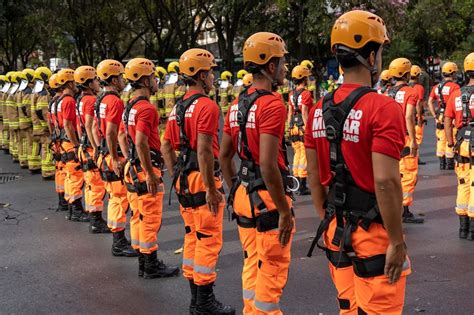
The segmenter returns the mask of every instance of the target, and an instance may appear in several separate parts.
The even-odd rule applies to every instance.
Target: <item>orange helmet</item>
[[[243,85],[246,87],[247,87],[253,84],[253,75],[250,73],[249,73],[245,75],[242,80],[243,81]]]
[[[68,82],[74,82],[74,70],[67,68],[65,69],[61,69],[57,74],[57,82],[59,86],[62,86]]]
[[[97,74],[101,80],[106,80],[112,76],[118,76],[124,73],[124,69],[123,65],[119,62],[115,60],[109,59],[105,60],[104,60],[98,64],[97,69]]]
[[[259,65],[264,65],[268,63],[270,59],[276,57],[280,58],[285,56],[288,52],[284,40],[278,35],[273,33],[265,32],[260,32],[252,35],[245,41],[243,49],[243,54],[244,66],[250,63],[253,63]]]
[[[150,76],[155,73],[155,64],[148,59],[144,58],[134,58],[127,63],[125,67],[125,76],[127,80],[133,82],[138,81],[141,77],[146,76]]]
[[[49,85],[52,89],[56,89],[60,86],[57,81],[57,77],[58,75],[56,74],[52,74],[50,78],[49,79]]]
[[[370,12],[359,10],[355,10],[343,14],[336,20],[331,32],[331,49],[335,52],[335,46],[339,45],[354,49],[360,49],[370,42],[375,42],[380,44],[384,44],[390,41],[388,36],[386,27],[384,21],[378,16]]]
[[[452,75],[458,71],[458,67],[457,66],[454,62],[449,62],[448,60],[442,67],[442,74],[445,75]]]
[[[74,79],[77,84],[83,84],[87,81],[96,78],[96,69],[90,66],[79,66],[74,72]]]
[[[383,70],[381,73],[380,78],[381,80],[388,81],[392,78],[390,74],[389,70]]]
[[[310,70],[306,67],[301,65],[298,65],[293,68],[291,76],[294,79],[301,79],[309,77],[311,74]]]
[[[217,66],[213,54],[204,49],[194,48],[188,50],[182,54],[179,60],[179,70],[181,74],[192,77],[197,73],[202,70],[208,71]]]
[[[474,51],[467,56],[466,57],[464,61],[464,71],[466,72],[470,71],[474,71]]]
[[[410,73],[411,73],[411,77],[415,78],[419,76],[421,73],[421,69],[420,67],[416,65],[412,65]]]
[[[411,71],[411,67],[412,67],[411,63],[408,59],[404,58],[397,58],[392,61],[389,66],[389,72],[392,77],[397,78],[401,78]]]

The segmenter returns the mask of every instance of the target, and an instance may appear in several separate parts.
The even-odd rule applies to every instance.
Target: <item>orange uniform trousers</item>
[[[453,148],[449,148],[448,146],[446,134],[444,128],[440,129],[436,129],[437,144],[436,153],[437,157],[441,157],[452,158],[454,157],[454,153]],[[441,114],[435,121],[438,124],[444,124],[444,115]],[[453,133],[455,136],[455,132],[453,129]]]
[[[384,275],[374,277],[364,278],[358,277],[354,272],[352,266],[341,268],[337,268],[329,262],[329,270],[334,284],[338,292],[337,298],[339,303],[340,314],[402,314],[403,310],[405,294],[406,278],[411,272],[410,262],[408,256],[403,267],[402,275],[398,281],[394,284],[390,284],[387,277]],[[359,227],[352,233],[352,245],[358,258],[366,258],[386,253],[389,242],[388,235],[384,227],[380,224],[373,222],[367,231]],[[333,239],[337,225],[335,217],[331,222],[328,229],[324,234],[324,242],[329,249],[333,251],[339,251],[339,247],[331,243]]]
[[[255,228],[244,228],[239,226],[238,228],[244,254],[244,264],[242,273],[243,297],[244,305],[243,314],[283,314],[280,309],[279,302],[288,278],[289,267],[291,259],[291,245],[295,230],[293,230],[291,238],[288,244],[284,248],[280,244],[278,238],[279,233],[277,229],[264,232],[260,232]],[[236,190],[233,207],[235,214],[249,218],[252,218],[252,214],[249,197],[244,186],[240,185]],[[262,190],[258,193],[265,204],[268,211],[276,211],[276,207],[272,200],[268,191]],[[255,207],[255,216],[257,217],[262,213]],[[290,197],[287,197],[287,201],[291,208],[292,202]]]
[[[127,187],[127,198],[131,210],[130,225],[131,246],[136,250],[140,250],[140,223],[139,198],[137,193],[129,191]],[[124,178],[126,185],[132,185],[133,182],[129,175],[130,162],[127,162],[124,170],[124,174],[126,174]],[[141,180],[145,180],[144,172],[139,174]]]
[[[84,192],[85,212],[102,212],[104,208],[105,184],[102,179],[98,167],[84,172]],[[83,149],[82,146],[79,150],[79,159],[82,161],[83,165],[87,165],[89,159],[93,161],[94,153],[92,148]]]
[[[185,231],[182,268],[184,277],[189,280],[193,280],[196,285],[201,286],[206,285],[215,281],[217,276],[216,267],[223,242],[222,238],[223,222],[223,216],[225,204],[223,195],[222,201],[219,206],[217,215],[212,214],[207,204],[194,208],[186,208],[180,205],[180,210],[185,226]],[[193,194],[206,191],[206,187],[199,171],[194,171],[189,174],[188,178],[189,192]],[[214,178],[217,190],[222,187],[222,181],[217,177]],[[176,188],[179,192],[179,180]]]
[[[424,128],[424,124],[420,126],[417,124],[415,127],[415,132],[417,144],[420,146],[423,141]]]
[[[400,167],[401,180],[403,195],[403,206],[411,206],[413,202],[413,195],[417,181],[418,171],[418,156],[412,157],[409,153],[410,141],[409,137],[406,137],[405,147],[404,151],[408,151],[408,155],[401,158],[399,163]]]
[[[64,163],[60,161],[56,161],[55,181],[55,188],[57,193],[64,193],[65,191],[65,180],[66,176],[65,165]]]
[[[474,170],[470,164],[470,154],[471,156],[470,144],[468,141],[464,141],[460,144],[458,153],[459,157],[457,158],[455,170],[457,177],[458,182],[457,189],[456,207],[455,210],[458,215],[467,215],[471,218],[474,218]]]
[[[307,178],[307,163],[305,149],[303,141],[292,141],[292,146],[294,151],[293,164],[293,176],[301,178]],[[290,131],[290,136],[296,136],[303,137],[304,135],[302,131],[295,125]]]
[[[127,190],[123,180],[116,180],[118,181],[105,182],[105,188],[109,196],[108,202],[107,213],[107,222],[109,229],[113,232],[118,232],[124,230],[126,226],[126,217],[129,206],[129,203],[127,197]],[[113,167],[111,155],[107,154],[105,157],[101,155],[98,157],[97,164],[100,169],[104,162],[107,166],[110,171],[113,172]],[[121,159],[124,160],[123,156]]]
[[[66,178],[65,179],[65,198],[71,205],[74,201],[83,197],[84,175],[82,170],[81,165],[78,159],[72,160],[65,163]],[[66,153],[70,153],[75,151],[74,145],[70,142],[66,141],[62,141],[62,146],[65,152]]]
[[[130,223],[131,229],[131,243],[133,248],[138,250],[144,254],[149,254],[159,249],[157,235],[161,227],[162,221],[163,202],[164,194],[164,185],[162,181],[158,188],[158,191],[155,196],[150,193],[139,194],[129,191],[127,195],[132,210],[132,214]],[[129,185],[133,185],[133,182],[129,174],[130,163],[128,162],[125,168],[125,182]],[[146,171],[143,170],[137,173],[138,180],[142,183],[146,183]],[[153,171],[158,178],[161,178],[162,174],[161,170],[157,167],[153,167]]]

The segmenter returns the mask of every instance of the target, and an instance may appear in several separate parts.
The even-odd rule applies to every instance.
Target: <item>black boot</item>
[[[211,284],[201,286],[197,286],[197,295],[196,310],[195,315],[235,315],[235,310],[232,306],[228,305],[224,305],[215,298],[213,291],[213,287],[214,283],[209,283]]]
[[[78,198],[80,199],[77,199],[71,203],[70,219],[71,221],[80,222],[89,222],[90,220],[88,213],[85,212],[82,203],[82,198]]]
[[[189,280],[190,287],[191,293],[191,301],[190,305],[189,310],[190,315],[194,315],[196,312],[195,308],[196,310],[197,292],[197,286],[194,282],[194,280]]]
[[[426,165],[426,162],[422,161],[419,157],[418,159],[418,165]]]
[[[131,247],[126,237],[125,236],[125,231],[123,230],[118,232],[113,232],[113,239],[112,252],[113,256],[114,256],[137,257],[138,255],[136,251]]]
[[[299,195],[303,196],[305,195],[309,195],[311,194],[310,191],[307,186],[307,182],[306,178],[300,178],[300,184],[299,191]]]
[[[111,233],[111,232],[106,222],[102,217],[102,212],[91,212],[90,215],[90,222],[89,229],[90,233]]]
[[[144,275],[145,261],[145,257],[143,253],[141,253],[137,248],[136,252],[138,255],[138,264],[139,266],[138,271],[138,275],[139,277],[143,277]]]
[[[58,207],[56,211],[68,211],[69,209],[68,203],[65,199],[64,195],[66,194],[62,193],[58,193]]]
[[[419,224],[424,223],[424,219],[419,217],[417,217],[412,213],[409,211],[409,207],[407,206],[403,206],[404,209],[403,214],[403,222],[406,223],[410,223]]]
[[[150,254],[144,254],[145,258],[144,273],[144,278],[147,279],[162,278],[176,276],[179,274],[179,267],[173,266],[168,266],[161,260],[157,259],[157,252],[155,251]]]
[[[443,157],[439,157],[440,165],[440,170],[445,170],[446,168],[446,159],[443,155]]]
[[[466,239],[468,235],[469,229],[470,231],[470,226],[469,217],[466,215],[459,215],[460,224],[459,233],[459,238],[464,239]]]
[[[454,166],[455,166],[454,162],[454,158],[447,158],[446,167],[447,170],[454,170]]]
[[[467,240],[474,241],[474,218],[469,218],[469,231],[467,236]]]

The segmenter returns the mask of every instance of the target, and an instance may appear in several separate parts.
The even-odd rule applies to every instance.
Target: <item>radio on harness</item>
[[[474,152],[474,119],[471,114],[470,103],[471,98],[474,94],[474,86],[466,86],[461,88],[461,94],[462,112],[463,116],[462,121],[462,127],[458,131],[456,135],[456,142],[454,146],[455,156],[456,160],[460,163],[471,163],[471,165],[474,165],[474,160],[472,156],[472,152]],[[468,156],[460,156],[461,146],[464,141],[467,141],[469,144],[469,149]]]
[[[439,100],[437,112],[436,110],[436,117],[435,117],[437,121],[436,128],[439,130],[444,130],[444,122],[442,121],[446,107],[446,101],[443,96],[442,91],[444,87],[449,81],[444,81],[444,80],[437,86]]]
[[[304,90],[302,89],[298,91],[297,89],[293,90],[292,99],[294,109],[290,122],[289,128],[292,129],[296,126],[300,132],[301,131],[304,135],[304,128],[303,130],[304,124],[301,108],[299,103],[299,99],[301,95]],[[304,136],[302,135],[291,135],[289,139],[293,142],[299,142],[297,141],[303,142],[304,140]]]
[[[339,268],[353,266],[355,274],[362,278],[378,276],[384,274],[385,254],[366,258],[357,257],[352,244],[352,233],[360,227],[367,231],[373,222],[383,224],[375,194],[366,192],[358,187],[352,177],[343,155],[341,146],[344,124],[351,110],[360,98],[368,93],[377,93],[373,89],[366,87],[361,87],[354,90],[342,103],[334,104],[334,92],[328,94],[324,97],[322,109],[324,122],[326,127],[326,135],[330,145],[330,166],[334,176],[330,186],[326,203],[327,207],[324,218],[320,224],[307,256],[311,258],[313,250],[317,246],[324,251],[331,264]],[[333,219],[335,217],[337,226],[331,241],[334,245],[340,247],[340,251],[333,251],[318,243],[323,234],[328,228]]]

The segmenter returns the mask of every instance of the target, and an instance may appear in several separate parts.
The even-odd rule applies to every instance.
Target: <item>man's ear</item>
[[[377,52],[376,51],[372,51],[369,56],[368,61],[369,65],[373,67],[374,65],[375,67],[375,61]]]

